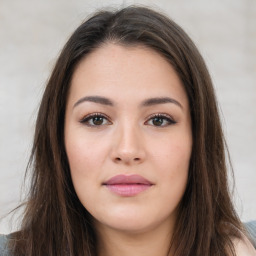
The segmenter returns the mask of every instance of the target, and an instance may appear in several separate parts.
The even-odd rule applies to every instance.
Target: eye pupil
[[[93,120],[93,124],[96,125],[101,125],[103,122],[103,117],[94,117]]]
[[[161,126],[163,123],[163,118],[159,117],[154,117],[154,119],[152,121],[155,126]]]

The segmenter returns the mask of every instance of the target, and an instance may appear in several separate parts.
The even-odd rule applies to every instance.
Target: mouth
[[[104,183],[102,184],[105,186],[112,192],[120,196],[129,197],[137,195],[149,189],[153,184],[151,182],[139,175],[118,175],[113,177]]]

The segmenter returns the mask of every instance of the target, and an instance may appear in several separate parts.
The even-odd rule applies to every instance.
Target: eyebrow
[[[85,97],[84,97],[80,99],[74,104],[73,108],[80,104],[84,102],[92,102],[104,105],[113,106],[114,106],[114,103],[109,99],[104,97],[98,96],[87,96]]]
[[[155,98],[151,98],[146,100],[142,102],[141,106],[146,107],[154,105],[161,104],[172,103],[178,106],[182,109],[184,108],[182,107],[181,103],[174,99],[169,97],[157,97]]]
[[[183,105],[182,107],[181,103],[174,99],[169,97],[157,97],[153,98],[150,98],[143,101],[140,105],[142,107],[147,107],[160,104],[172,103],[178,106],[182,109],[183,109]],[[80,104],[84,102],[90,102],[97,103],[102,105],[113,106],[115,105],[114,102],[107,98],[100,96],[87,96],[80,99],[74,104],[73,108]]]

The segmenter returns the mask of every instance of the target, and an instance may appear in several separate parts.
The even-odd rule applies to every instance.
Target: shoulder
[[[0,233],[0,256],[10,256],[10,255],[8,251],[7,244],[8,240],[8,236],[4,235],[1,235]]]
[[[249,240],[243,235],[241,239],[240,239],[235,238],[233,241],[234,247],[236,254],[236,256],[256,256],[256,251],[255,249]]]

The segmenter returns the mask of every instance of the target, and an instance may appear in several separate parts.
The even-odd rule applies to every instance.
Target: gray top
[[[256,221],[252,221],[245,223],[245,226],[248,232],[252,242],[255,248],[256,248]],[[0,256],[11,256],[11,255],[8,251],[7,246],[8,236],[0,234]]]
[[[3,235],[0,234],[0,256],[12,256],[8,253],[7,244],[7,236]]]
[[[251,241],[254,247],[256,248],[256,221],[251,221],[246,223],[245,222],[246,228],[247,230],[251,239]]]

